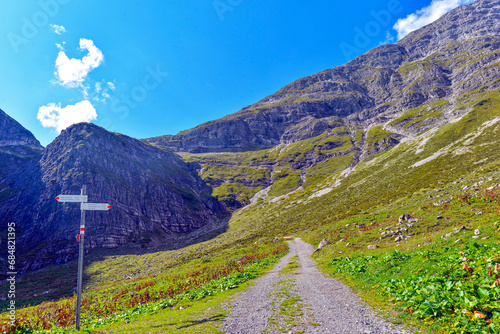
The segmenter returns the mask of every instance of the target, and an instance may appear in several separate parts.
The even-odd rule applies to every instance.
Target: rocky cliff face
[[[44,149],[33,135],[33,134],[26,129],[20,124],[0,109],[0,202],[5,199],[11,196],[15,190],[7,179],[10,175],[25,166],[37,161],[40,157]],[[3,225],[4,221],[0,215],[0,230],[7,227]],[[6,237],[0,234],[0,243]],[[0,268],[2,263],[0,258]]]
[[[7,175],[40,156],[44,148],[40,144],[38,140],[30,132],[0,109],[0,180]]]
[[[152,245],[167,247],[166,243],[170,242],[183,233],[193,231],[225,216],[226,212],[215,198],[210,196],[211,191],[196,174],[191,165],[185,163],[177,156],[168,150],[156,147],[126,136],[109,132],[93,124],[81,123],[64,130],[47,148],[39,160],[27,165],[9,176],[9,186],[16,191],[7,199],[0,203],[0,216],[3,221],[16,221],[18,236],[18,251],[21,256],[21,267],[25,270],[35,270],[48,264],[65,262],[78,256],[75,236],[78,232],[80,217],[79,205],[74,203],[60,204],[54,198],[59,194],[80,194],[81,185],[86,184],[90,202],[107,202],[113,207],[109,212],[87,211],[87,232],[86,245],[88,249],[100,247],[111,248],[131,243],[145,247]]]
[[[407,126],[405,122],[388,126],[390,122],[413,108],[423,107],[430,114],[429,104],[445,100],[448,104],[442,108],[440,117],[434,117],[432,123],[443,123],[462,114],[457,98],[467,92],[478,90],[492,90],[498,88],[500,82],[494,81],[499,78],[500,30],[500,0],[479,0],[469,5],[461,6],[450,12],[437,21],[412,33],[394,45],[384,45],[371,50],[344,65],[302,78],[284,87],[274,94],[233,114],[218,120],[205,123],[176,135],[150,138],[145,141],[172,148],[177,151],[198,152],[237,151],[272,147],[281,143],[289,143],[314,134],[323,129],[329,117],[337,117],[350,128],[358,128],[367,131],[372,125],[380,125],[403,136],[411,136],[427,129],[429,125]],[[315,123],[316,130],[309,129]]]

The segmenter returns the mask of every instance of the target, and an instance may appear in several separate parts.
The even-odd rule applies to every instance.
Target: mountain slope
[[[11,173],[28,162],[32,159],[37,157],[42,153],[43,148],[33,134],[26,129],[2,110],[0,108],[0,180],[5,176]]]
[[[430,104],[445,99],[450,105],[433,119],[432,123],[444,123],[462,113],[454,107],[456,97],[473,89],[493,89],[498,86],[498,50],[500,45],[499,2],[492,0],[480,0],[466,6],[459,7],[432,24],[412,33],[394,45],[384,45],[371,50],[347,64],[300,79],[284,87],[274,94],[229,116],[203,124],[175,135],[151,138],[145,141],[172,148],[178,151],[196,152],[240,151],[267,148],[283,143],[290,143],[308,135],[302,131],[297,131],[294,127],[305,122],[310,122],[311,117],[317,120],[334,116],[339,117],[344,125],[366,131],[372,124],[383,124],[410,109]],[[420,122],[416,127],[393,126],[392,130],[406,136],[421,132],[430,126],[425,122]]]
[[[192,168],[168,150],[157,148],[127,136],[111,133],[95,125],[80,123],[65,130],[47,148],[39,161],[28,165],[9,177],[11,187],[17,192],[0,204],[0,214],[5,221],[15,221],[19,235],[18,248],[22,268],[32,270],[37,269],[48,264],[65,262],[77,256],[77,244],[74,238],[78,230],[80,211],[78,205],[72,203],[62,204],[54,200],[57,194],[79,194],[82,183],[87,185],[89,202],[108,202],[113,208],[108,212],[87,212],[88,232],[86,245],[89,249],[98,247],[111,248],[130,243],[151,249],[174,247],[177,239],[183,234],[220,220],[225,216],[225,212],[216,199],[210,196],[210,190],[196,174]]]
[[[44,149],[33,135],[33,134],[26,129],[14,119],[7,115],[4,111],[0,109],[0,202],[13,194],[14,190],[6,179],[10,175],[21,168],[39,159]],[[0,229],[6,227],[2,226]]]

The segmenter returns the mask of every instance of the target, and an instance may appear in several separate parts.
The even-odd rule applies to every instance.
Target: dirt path
[[[309,256],[313,251],[312,247],[299,239],[289,242],[290,251],[270,272],[256,281],[255,285],[240,294],[233,303],[231,313],[226,320],[223,329],[225,333],[233,334],[276,333],[371,333],[375,334],[392,333],[410,333],[387,322],[374,315],[373,311],[367,306],[346,286],[320,272]]]

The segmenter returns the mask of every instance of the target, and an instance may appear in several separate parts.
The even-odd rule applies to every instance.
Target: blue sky
[[[91,121],[109,130],[140,138],[176,133],[204,122],[225,116],[259,100],[298,78],[340,65],[382,43],[395,42],[410,31],[433,21],[451,9],[470,0],[360,0],[356,1],[236,0],[88,1],[66,0],[42,0],[29,2],[3,1],[0,16],[0,107],[34,134],[44,146],[50,143],[62,129],[75,122]]]

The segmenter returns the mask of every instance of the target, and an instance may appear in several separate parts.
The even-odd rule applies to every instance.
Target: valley
[[[15,221],[19,227],[22,273],[18,282],[18,319],[15,326],[6,326],[7,313],[2,313],[2,332],[71,332],[74,325],[76,250],[74,236],[67,233],[68,221],[76,221],[79,212],[50,202],[54,193],[72,193],[85,181],[94,192],[96,200],[107,200],[104,194],[112,194],[115,201],[108,217],[91,216],[84,277],[83,332],[90,333],[231,333],[245,312],[230,307],[262,281],[275,279],[278,271],[291,275],[317,265],[314,274],[357,294],[384,324],[391,323],[403,331],[419,333],[500,333],[500,50],[500,1],[479,0],[451,11],[437,21],[409,34],[397,43],[377,47],[346,64],[296,80],[275,93],[235,113],[179,133],[139,140],[87,123],[72,125],[44,149],[29,132],[2,113],[5,126],[19,129],[12,134],[25,139],[0,138],[1,155],[21,163],[13,170],[0,163],[0,212],[3,221]],[[257,320],[269,332],[321,332],[321,321],[306,312],[316,308],[315,300],[304,300],[296,279],[272,290],[275,312]],[[324,239],[329,243],[308,257],[308,253]],[[348,308],[335,301],[330,315]],[[1,294],[0,306],[5,310],[9,300]],[[5,241],[5,230],[0,231],[0,238]]]

